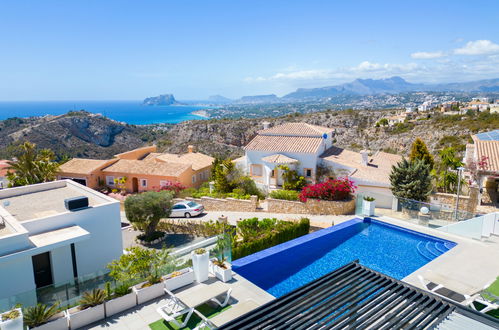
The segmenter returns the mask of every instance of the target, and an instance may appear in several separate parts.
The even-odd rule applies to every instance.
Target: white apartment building
[[[105,271],[108,263],[123,253],[119,202],[91,189],[69,180],[61,180],[52,182],[0,190],[0,303],[5,304],[25,303],[30,304],[36,301],[36,288],[66,283],[78,277]],[[73,199],[73,203],[67,206],[67,199]]]

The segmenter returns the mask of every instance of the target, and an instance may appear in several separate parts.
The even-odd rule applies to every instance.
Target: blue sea
[[[67,113],[68,111],[83,110],[94,113],[98,113],[112,119],[130,124],[141,125],[163,123],[177,123],[189,120],[203,119],[203,117],[191,114],[193,111],[205,109],[206,107],[185,105],[167,106],[143,106],[141,101],[39,101],[35,102],[0,102],[0,120],[15,117],[25,117],[51,115],[59,115]]]

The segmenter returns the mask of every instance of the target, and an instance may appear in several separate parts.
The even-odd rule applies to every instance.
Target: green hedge
[[[298,191],[290,190],[275,190],[270,192],[270,197],[276,199],[286,200],[291,201],[298,201],[299,197],[299,193]]]
[[[265,235],[251,241],[245,242],[234,242],[232,249],[232,260],[235,260],[268,248],[307,234],[309,233],[310,226],[310,222],[308,218],[303,218],[296,222],[289,222],[289,225],[281,227],[279,231],[272,231]]]

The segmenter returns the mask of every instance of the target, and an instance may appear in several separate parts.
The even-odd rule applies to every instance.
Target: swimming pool
[[[279,297],[358,258],[361,264],[397,279],[402,279],[427,263],[454,247],[456,243],[420,233],[372,219],[355,219],[312,233],[234,261],[232,265],[233,270],[276,297]]]

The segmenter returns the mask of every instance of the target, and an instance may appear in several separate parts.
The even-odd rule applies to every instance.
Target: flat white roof
[[[78,241],[89,236],[91,234],[84,229],[78,226],[73,226],[64,228],[46,232],[39,234],[30,236],[29,238],[31,241],[37,248],[56,244],[61,243]]]
[[[7,189],[0,191],[0,207],[2,207],[14,217],[18,221],[24,221],[51,216],[67,212],[69,211],[65,207],[64,199],[83,196],[88,197],[89,205],[93,207],[115,201],[108,197],[71,181],[67,180],[46,183]]]

